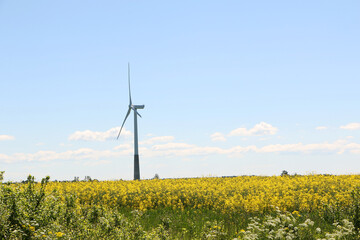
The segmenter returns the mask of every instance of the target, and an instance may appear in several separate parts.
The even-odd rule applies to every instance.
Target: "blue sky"
[[[53,180],[73,179],[74,175],[83,178],[87,175],[99,179],[133,179],[133,116],[126,122],[124,134],[118,140],[114,140],[128,108],[127,75],[127,62],[131,63],[132,95],[134,104],[145,104],[145,109],[140,112],[144,118],[139,119],[140,169],[142,178],[151,178],[157,173],[162,177],[186,177],[236,175],[278,175],[283,169],[293,173],[322,173],[343,174],[360,172],[360,67],[360,3],[356,1],[103,1],[0,1],[0,170],[6,171],[5,180],[15,181],[25,179],[28,174],[36,175],[37,180],[49,174]]]

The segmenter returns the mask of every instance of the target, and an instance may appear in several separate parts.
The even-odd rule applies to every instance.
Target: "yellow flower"
[[[65,234],[61,232],[57,232],[56,235],[57,237],[61,237]]]
[[[301,216],[299,212],[295,210],[295,211],[292,212],[292,214],[298,216],[298,217]]]
[[[61,201],[65,201],[65,197],[70,193],[76,195],[76,205],[88,206],[100,204],[105,207],[114,208],[120,206],[145,211],[160,208],[171,208],[179,210],[193,209],[194,214],[205,209],[211,209],[224,213],[233,213],[238,211],[253,212],[263,212],[274,211],[277,207],[281,211],[290,211],[294,217],[301,217],[300,212],[315,211],[323,208],[324,203],[331,205],[337,204],[346,207],[351,205],[351,192],[356,186],[360,186],[360,175],[348,175],[328,176],[311,174],[313,175],[295,176],[288,178],[277,176],[266,177],[254,176],[246,176],[230,178],[217,178],[211,177],[192,179],[175,179],[132,181],[107,181],[95,182],[49,183],[45,191],[50,194],[55,191]],[[35,227],[23,226],[23,227],[35,232]],[[81,213],[81,208],[77,208],[77,212]]]

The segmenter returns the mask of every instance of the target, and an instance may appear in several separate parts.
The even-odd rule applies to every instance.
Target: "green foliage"
[[[231,215],[207,209],[184,209],[160,208],[144,212],[127,208],[109,208],[95,202],[92,204],[80,203],[75,192],[60,195],[57,191],[47,192],[46,190],[50,177],[43,178],[40,183],[36,183],[33,176],[29,176],[23,184],[0,184],[0,239],[18,239],[22,240],[35,239],[142,239],[221,239],[302,239],[306,240],[317,239],[357,239],[360,222],[360,189],[356,188],[352,193],[352,204],[349,209],[345,209],[340,206],[332,205],[326,205],[323,210],[316,212],[302,212],[295,211],[291,213],[278,210],[270,211],[266,214],[242,212],[235,212]]]
[[[360,187],[356,187],[352,192],[351,194],[352,200],[352,218],[354,225],[355,230],[359,233],[360,227]]]

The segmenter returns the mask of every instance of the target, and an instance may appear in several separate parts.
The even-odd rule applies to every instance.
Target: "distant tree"
[[[3,179],[4,171],[0,171],[0,183]]]
[[[89,176],[85,176],[84,182],[85,181],[92,181],[91,177]]]
[[[159,174],[158,176],[157,172],[153,178],[154,179],[159,179]]]
[[[289,176],[289,173],[285,170],[283,170],[281,174],[281,176]]]
[[[79,181],[79,177],[75,176],[73,182],[78,182]]]

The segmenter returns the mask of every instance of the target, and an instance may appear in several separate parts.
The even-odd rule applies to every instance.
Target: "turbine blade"
[[[130,104],[129,104],[131,107],[132,103],[131,95],[130,84],[130,63],[128,63],[128,78],[129,92],[129,100]]]
[[[136,110],[137,115],[141,117],[142,119],[142,117]]]
[[[129,115],[131,111],[131,110],[130,106],[129,109],[123,122],[121,128],[117,137],[118,140],[119,137],[125,122]]]

